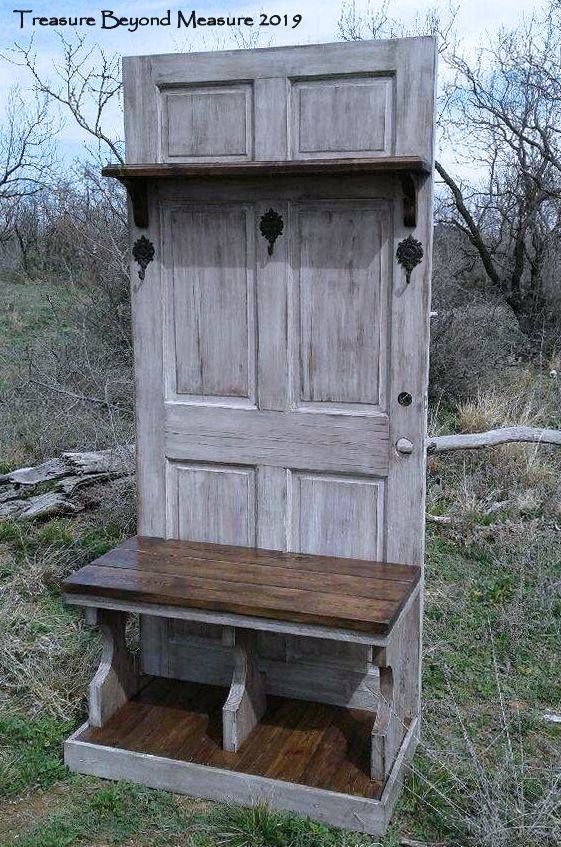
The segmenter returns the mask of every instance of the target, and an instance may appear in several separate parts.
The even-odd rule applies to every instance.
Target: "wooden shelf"
[[[270,161],[251,161],[200,163],[160,163],[109,165],[102,169],[102,175],[118,179],[127,188],[132,203],[135,226],[146,229],[148,222],[147,181],[155,179],[210,179],[239,178],[256,176],[265,177],[316,174],[331,174],[335,175],[393,173],[401,177],[404,205],[404,226],[414,227],[416,223],[416,187],[414,176],[425,176],[431,173],[432,167],[428,161],[416,156],[395,156],[391,157]]]
[[[267,161],[247,161],[204,163],[165,163],[143,164],[109,165],[102,169],[102,174],[122,180],[157,178],[175,178],[192,179],[204,177],[213,177],[276,176],[276,175],[330,173],[339,174],[358,173],[405,172],[427,174],[432,170],[430,164],[420,157],[408,156],[393,157]]]

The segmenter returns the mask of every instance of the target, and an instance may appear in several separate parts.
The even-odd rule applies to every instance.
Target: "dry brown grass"
[[[561,513],[561,491],[559,485],[561,470],[561,449],[537,444],[508,444],[492,449],[429,457],[428,511],[481,521],[494,522],[493,514],[500,520],[537,516],[547,520],[556,519]],[[502,386],[478,391],[473,398],[458,403],[452,413],[447,415],[437,405],[429,418],[429,433],[436,435],[452,431],[478,432],[505,426],[561,427],[561,377],[548,364],[544,367],[528,366],[504,378]]]
[[[33,550],[16,558],[13,553],[5,552],[1,554],[0,562],[6,577],[3,581],[2,603],[0,607],[0,710],[18,711],[28,717],[49,715],[63,720],[72,719],[82,707],[84,694],[95,663],[98,650],[97,640],[89,637],[78,617],[57,599],[56,592],[61,581],[83,556],[83,551],[52,545]]]

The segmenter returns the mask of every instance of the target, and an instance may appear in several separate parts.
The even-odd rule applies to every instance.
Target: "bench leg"
[[[89,722],[91,726],[100,727],[104,725],[111,715],[135,694],[139,686],[139,676],[136,659],[127,649],[125,639],[126,612],[122,612],[102,609],[91,609],[88,616],[89,622],[100,629],[103,637],[103,650],[100,665],[89,686]]]
[[[371,778],[383,782],[387,779],[405,733],[405,727],[402,720],[396,710],[394,693],[393,669],[389,667],[380,667],[380,698],[375,721],[371,737]]]
[[[250,630],[225,627],[223,633],[223,644],[234,649],[234,669],[231,687],[222,711],[223,719],[223,746],[226,751],[236,752],[264,714],[266,707],[266,700],[264,675],[259,671],[257,661],[257,635]]]
[[[387,779],[411,721],[419,712],[419,623],[420,605],[417,597],[400,623],[392,633],[389,645],[377,651],[376,658],[380,674],[380,697],[375,721],[371,736],[371,778],[383,782]]]

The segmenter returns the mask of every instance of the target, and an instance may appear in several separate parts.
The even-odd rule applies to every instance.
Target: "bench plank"
[[[419,581],[420,569],[412,566],[394,565],[357,560],[189,542],[139,538],[126,542],[70,576],[63,585],[66,593],[110,598],[144,603],[210,610],[380,634],[388,633]],[[395,567],[395,579],[391,579],[391,570]]]

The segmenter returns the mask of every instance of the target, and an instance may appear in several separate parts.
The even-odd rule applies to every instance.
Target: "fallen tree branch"
[[[88,489],[121,478],[132,478],[134,474],[134,446],[128,445],[121,448],[94,452],[68,452],[34,467],[21,468],[0,476],[0,518],[27,519],[64,514],[73,514],[87,507],[98,505],[101,498],[101,490],[97,495]]]
[[[41,382],[37,380],[31,380],[34,384],[51,392],[54,392],[81,402],[90,403],[105,406],[110,409],[114,409],[118,411],[122,411],[126,408],[122,405],[117,403],[113,403],[103,398],[92,396],[77,394],[61,387]]]
[[[425,517],[426,521],[437,525],[448,526],[455,526],[464,524],[466,522],[464,518],[454,516],[438,515],[434,515],[426,512]]]
[[[431,455],[444,452],[469,449],[486,448],[515,442],[535,443],[561,446],[561,430],[536,428],[523,426],[513,426],[476,433],[437,436],[427,439],[427,454]]]

